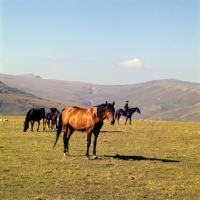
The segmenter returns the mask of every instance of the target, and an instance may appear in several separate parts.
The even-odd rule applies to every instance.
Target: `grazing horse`
[[[112,104],[106,102],[106,104],[103,104],[85,109],[73,106],[63,109],[62,113],[59,115],[59,119],[57,133],[56,140],[54,144],[54,148],[56,144],[62,129],[63,127],[64,131],[63,137],[64,147],[64,156],[69,155],[68,143],[70,138],[70,137],[75,130],[80,131],[86,131],[87,133],[87,145],[86,156],[89,160],[89,148],[91,143],[91,139],[92,133],[94,134],[93,151],[94,160],[95,159],[97,159],[96,153],[96,149],[97,139],[101,128],[102,128],[104,119],[108,119],[111,123],[112,126],[115,123],[114,116],[115,111],[114,106],[115,102]]]
[[[38,126],[37,131],[39,130],[40,122],[41,119],[43,119],[43,131],[44,129],[44,125],[45,113],[45,109],[43,108],[33,108],[29,110],[26,116],[24,124],[24,130],[22,131],[26,132],[29,127],[29,121],[31,124],[31,133],[33,130],[33,126],[35,121],[39,122],[38,123]]]
[[[127,121],[129,118],[129,122],[131,126],[131,120],[132,114],[135,112],[139,112],[137,113],[141,114],[140,109],[137,107],[133,108],[129,108],[129,109],[125,111],[122,109],[121,108],[116,111],[115,116],[115,121],[117,117],[118,123],[119,125],[119,119],[121,116],[121,115],[126,117],[125,123],[125,125]]]
[[[59,110],[58,112],[57,108],[50,108],[50,110],[46,113],[45,120],[45,124],[46,126],[46,122],[49,129],[54,129],[55,124],[56,126],[56,130],[57,128],[57,119],[59,115]],[[51,125],[50,127],[50,123],[51,121]]]

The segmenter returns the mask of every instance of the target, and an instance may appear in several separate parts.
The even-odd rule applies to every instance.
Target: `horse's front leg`
[[[45,119],[43,117],[43,131],[45,131]]]
[[[44,128],[43,128],[45,132],[45,130],[47,121],[46,120],[45,118],[44,124]]]
[[[91,142],[91,137],[92,133],[89,129],[89,131],[87,131],[87,145],[86,154],[85,154],[88,159],[90,159],[89,154],[89,150]]]
[[[94,133],[94,137],[93,146],[93,155],[94,159],[98,159],[98,157],[96,155],[96,151],[97,139],[99,134],[99,130],[98,132]]]
[[[50,129],[50,120],[48,118],[47,125],[48,129]]]
[[[31,132],[33,132],[33,128],[34,122],[33,120],[30,121],[31,125]]]
[[[51,128],[53,131],[54,124],[54,120],[52,118],[51,123]]]
[[[52,120],[52,130],[56,129],[55,128],[55,124],[56,124],[55,120],[56,119]]]
[[[40,122],[41,121],[38,121],[38,125],[37,132],[39,130]]]
[[[129,123],[131,126],[131,118],[129,118]]]
[[[126,117],[125,124],[127,123],[128,117]]]
[[[119,120],[121,116],[122,115],[118,115],[117,121],[118,119],[118,126],[119,124]]]

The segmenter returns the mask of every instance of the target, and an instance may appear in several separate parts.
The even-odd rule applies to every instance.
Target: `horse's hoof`
[[[85,157],[87,158],[85,159],[90,160],[90,157],[88,156]]]
[[[98,159],[98,157],[97,156],[93,156],[94,159]]]
[[[67,151],[66,154],[65,152],[63,156],[69,156],[69,153]]]

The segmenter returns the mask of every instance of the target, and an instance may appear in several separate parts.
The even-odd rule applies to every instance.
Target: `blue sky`
[[[195,82],[200,82],[200,0],[13,0],[0,0],[0,73],[15,75],[30,73],[39,75],[43,78],[60,80],[79,81],[100,84],[130,84],[169,78]]]

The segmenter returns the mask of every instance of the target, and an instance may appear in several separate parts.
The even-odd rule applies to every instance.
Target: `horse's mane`
[[[103,113],[105,106],[106,108],[106,104],[103,104],[99,105],[93,107],[97,107],[97,115],[99,118],[102,114],[102,111]],[[113,105],[109,103],[107,105],[109,108],[113,108]]]

